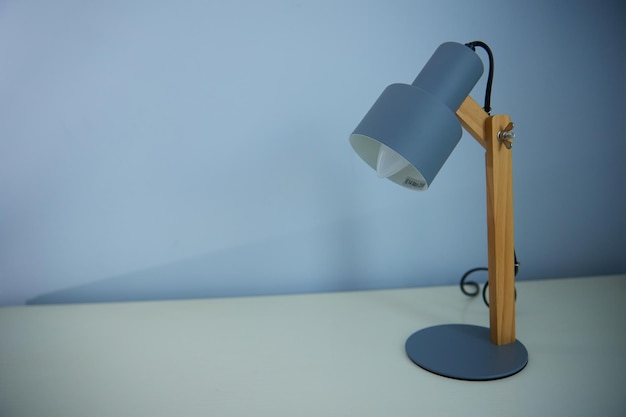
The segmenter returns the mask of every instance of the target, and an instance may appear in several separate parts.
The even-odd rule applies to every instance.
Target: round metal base
[[[513,343],[499,346],[490,342],[490,329],[480,326],[461,324],[449,324],[426,328],[419,331],[410,336],[405,345],[408,356],[417,365],[436,374],[456,379],[480,381],[499,379],[513,375],[522,370],[528,362],[528,353],[522,343],[517,340]]]

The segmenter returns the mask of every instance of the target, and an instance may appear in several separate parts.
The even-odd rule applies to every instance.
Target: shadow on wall
[[[279,237],[257,243],[210,253],[186,260],[121,275],[78,286],[42,294],[27,300],[26,304],[52,304],[133,301],[219,297],[317,292],[322,291],[339,291],[368,288],[376,281],[368,278],[366,272],[362,274],[362,263],[356,258],[367,258],[367,254],[355,254],[357,234],[353,230],[355,224],[349,221],[338,225],[327,226],[317,230]]]

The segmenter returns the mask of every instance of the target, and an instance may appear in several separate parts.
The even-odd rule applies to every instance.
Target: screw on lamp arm
[[[499,131],[497,137],[499,142],[503,144],[507,149],[511,149],[513,145],[513,139],[515,138],[515,134],[513,131],[514,125],[511,121],[504,129]]]

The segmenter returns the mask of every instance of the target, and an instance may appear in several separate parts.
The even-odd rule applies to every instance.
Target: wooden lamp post
[[[487,196],[488,262],[489,301],[490,321],[490,336],[492,343],[499,345],[515,342],[514,234],[513,190],[512,179],[512,124],[508,115],[489,116],[469,95],[461,105],[456,114],[462,125],[485,149]]]

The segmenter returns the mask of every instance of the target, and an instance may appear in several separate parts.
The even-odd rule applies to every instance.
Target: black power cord
[[[474,51],[476,47],[481,47],[487,52],[489,61],[488,77],[486,87],[484,107],[483,108],[488,115],[491,111],[491,94],[494,71],[494,63],[493,54],[488,45],[481,41],[474,41],[466,44],[465,45]],[[480,291],[480,285],[473,281],[467,281],[467,278],[473,273],[481,271],[488,271],[488,268],[483,267],[479,267],[468,270],[462,277],[460,281],[460,287],[462,292],[466,295],[473,297],[477,296]],[[482,297],[485,304],[489,307],[489,302],[487,298],[487,294],[488,282],[486,282],[482,291]],[[516,278],[519,268],[519,263],[515,251],[514,252],[514,273]],[[473,288],[469,291],[466,287]],[[515,289],[515,298],[517,294]]]
[[[479,267],[468,270],[462,277],[460,281],[460,286],[461,290],[464,294],[468,296],[473,297],[477,296],[480,291],[480,287],[479,284],[473,281],[467,281],[467,278],[472,274],[476,272],[483,271],[488,271],[488,268],[483,267]],[[483,300],[487,307],[489,307],[489,301],[487,297],[487,291],[489,283],[487,281],[484,286],[482,292],[482,296]],[[519,263],[515,251],[514,252],[514,276],[516,277],[518,273],[519,269]],[[473,290],[469,290],[465,287],[469,287]],[[517,293],[515,289],[515,299],[517,295]]]
[[[493,54],[491,50],[488,45],[483,42],[479,41],[474,41],[466,44],[465,45],[474,51],[476,47],[481,47],[487,52],[489,61],[489,66],[488,77],[486,87],[484,109],[489,115],[491,111],[491,93],[494,71],[494,63]]]

